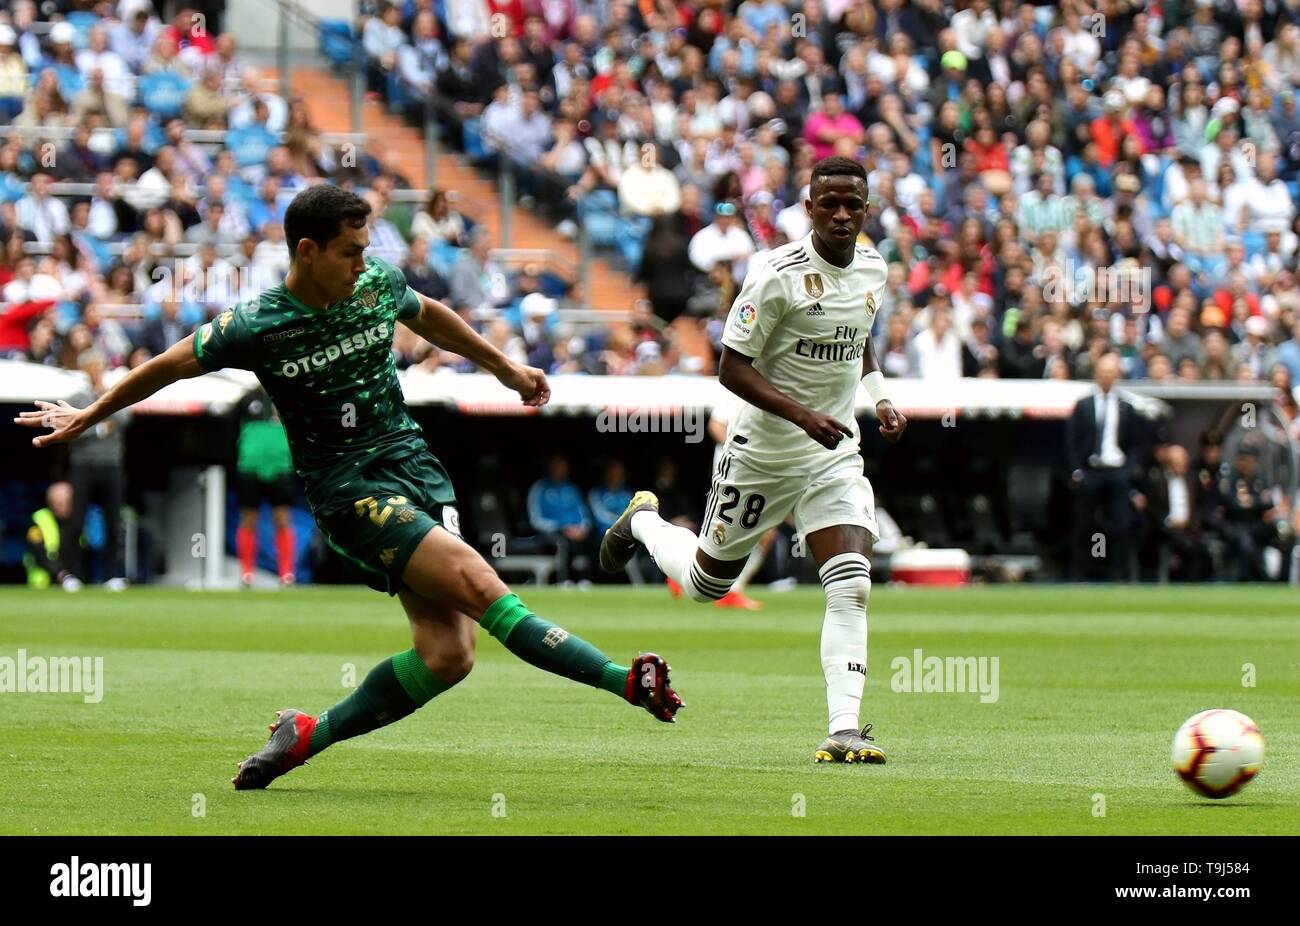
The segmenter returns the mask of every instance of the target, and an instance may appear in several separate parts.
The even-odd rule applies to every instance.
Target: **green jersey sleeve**
[[[417,293],[408,286],[404,273],[398,268],[377,258],[371,258],[384,269],[388,276],[396,309],[396,314],[399,319],[410,319],[418,316],[420,309],[420,301]]]
[[[242,312],[236,307],[223,312],[216,318],[200,327],[194,336],[194,350],[196,358],[205,370],[214,371],[229,367],[244,369],[253,369],[255,340],[250,331]]]

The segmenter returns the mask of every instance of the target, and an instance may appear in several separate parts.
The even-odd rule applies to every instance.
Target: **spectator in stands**
[[[27,66],[17,48],[17,36],[12,26],[6,23],[0,23],[0,119],[6,122],[13,120],[23,109],[24,101],[28,87],[28,71]]]
[[[489,149],[500,150],[514,173],[522,196],[533,197],[535,192],[531,168],[551,146],[551,121],[542,109],[540,97],[536,90],[526,89],[520,94],[518,104],[507,103],[498,122],[494,124],[495,138],[486,138],[485,143]]]
[[[185,4],[175,7],[171,23],[164,32],[173,42],[184,57],[197,63],[214,53],[215,45],[213,38],[214,33],[208,26],[206,14],[200,16],[192,6]]]
[[[421,100],[432,92],[438,73],[447,67],[447,56],[438,37],[437,20],[431,11],[422,11],[413,18],[410,25],[411,41],[400,44],[396,53],[396,68],[404,84],[404,93],[416,95]]]
[[[289,269],[290,257],[285,241],[285,233],[282,223],[272,221],[265,224],[261,230],[262,239],[258,241],[252,255],[251,266],[252,272],[259,288],[267,288],[280,282]],[[404,260],[405,246],[400,253]]]
[[[435,300],[446,301],[450,293],[449,283],[428,263],[429,253],[428,242],[424,237],[417,236],[412,239],[403,272],[408,286],[418,292]]]
[[[87,228],[87,232],[100,241],[110,241],[120,232],[126,233],[135,229],[138,219],[135,209],[125,202],[118,194],[115,179],[110,171],[100,171],[95,178],[95,190],[91,199]]]
[[[1175,241],[1182,250],[1185,261],[1193,273],[1203,274],[1208,277],[1218,275],[1223,268],[1224,232],[1225,227],[1221,210],[1207,196],[1207,189],[1204,179],[1196,178],[1189,183],[1187,200],[1174,207],[1171,217]]]
[[[151,128],[148,113],[142,110],[135,110],[127,124],[125,140],[117,147],[112,156],[112,165],[115,173],[122,169],[123,162],[129,162],[131,167],[130,180],[134,181],[140,174],[153,166],[154,154],[160,145],[148,135]]]
[[[171,75],[188,82],[195,74],[200,63],[189,57],[182,57],[176,39],[165,29],[157,35],[148,55],[140,65],[140,73],[146,77],[156,75]]]
[[[147,0],[125,0],[119,6],[120,22],[110,30],[110,46],[132,72],[139,72],[145,60],[149,55],[161,26],[151,15],[153,5]]]
[[[92,135],[89,118],[78,123],[73,132],[73,136],[59,153],[53,169],[57,172],[59,180],[65,182],[91,182],[99,171],[105,166],[105,158],[91,147]]]
[[[7,359],[31,359],[35,362],[43,362],[52,350],[53,325],[49,322],[50,310],[55,304],[52,299],[11,302],[0,308],[0,357]],[[42,328],[43,334],[36,335],[37,328]]]
[[[247,124],[232,128],[226,139],[226,145],[233,155],[235,164],[247,180],[255,182],[267,172],[265,163],[270,151],[278,145],[278,134],[269,127],[270,111],[268,104],[262,98],[257,98],[252,105],[253,117]]]
[[[32,27],[36,19],[37,10],[34,0],[15,0],[12,4],[12,26],[18,36],[18,47],[30,71],[43,64],[44,59],[39,37]]]
[[[474,118],[482,112],[486,95],[485,88],[477,81],[470,64],[473,46],[467,39],[458,36],[451,41],[447,65],[437,76],[437,89],[439,96],[447,100],[456,116],[462,119]],[[464,144],[460,121],[452,122],[453,132],[452,142],[463,148]],[[482,0],[472,0],[481,4]]]
[[[463,216],[452,208],[449,192],[434,189],[422,209],[416,212],[411,222],[411,233],[413,237],[421,237],[430,242],[440,242],[457,247],[463,247],[466,243],[466,225]]]
[[[395,3],[385,3],[379,11],[379,15],[370,17],[363,28],[362,40],[367,60],[367,80],[369,91],[385,94],[388,75],[396,70],[399,49],[406,43],[406,37],[401,28],[401,8]]]
[[[364,195],[372,210],[369,217],[370,237],[369,253],[396,265],[404,263],[407,257],[408,246],[393,222],[385,216],[390,204],[389,193],[384,189],[376,186]]]
[[[94,70],[99,70],[103,74],[105,85],[110,92],[124,98],[133,98],[136,90],[136,81],[130,67],[120,54],[109,48],[109,32],[103,23],[92,26],[87,34],[85,47],[75,53],[76,64],[83,77],[88,78]]]
[[[233,101],[224,94],[222,72],[217,66],[209,65],[200,74],[198,80],[192,84],[182,103],[182,113],[187,123],[198,128],[225,128]]]
[[[624,214],[649,218],[678,212],[681,205],[681,191],[676,177],[660,163],[658,152],[653,144],[648,143],[642,146],[641,157],[625,169],[618,185],[619,205]]]
[[[175,297],[163,299],[158,314],[145,320],[138,342],[156,357],[191,333],[195,326],[188,324],[181,318],[181,304]]]
[[[913,338],[910,371],[912,376],[926,380],[959,378],[962,374],[962,341],[953,329],[951,312],[946,304],[931,306],[929,326]]]
[[[846,139],[856,147],[864,142],[866,134],[861,122],[853,115],[844,110],[842,97],[835,91],[822,96],[821,109],[809,115],[803,129],[805,137],[812,146],[814,159],[819,160],[835,153],[837,143],[842,139]]]
[[[489,236],[486,229],[479,228],[471,235],[469,251],[463,254],[452,268],[450,281],[451,297],[454,307],[475,309],[500,307],[510,300],[509,286],[504,273],[495,260],[491,259]]]
[[[235,244],[241,237],[223,225],[225,206],[222,200],[208,200],[206,204],[206,214],[201,222],[185,230],[184,241],[194,244],[207,244],[225,246]]]
[[[546,475],[531,487],[526,501],[530,525],[537,534],[544,536],[557,546],[557,578],[561,584],[569,584],[577,574],[574,562],[590,545],[592,522],[579,488],[571,481],[567,457],[556,453],[549,462]]]
[[[66,234],[70,229],[68,211],[64,202],[51,194],[52,177],[44,172],[38,172],[32,176],[28,192],[17,204],[17,219],[19,227],[32,234],[39,243],[48,244],[58,235]]]
[[[755,251],[754,243],[740,223],[736,206],[731,202],[718,202],[714,208],[714,222],[692,236],[689,246],[690,261],[700,272],[707,273],[718,263],[730,264],[733,278],[742,279],[749,258]]]
[[[1164,338],[1158,348],[1168,357],[1171,364],[1176,368],[1185,359],[1189,358],[1198,366],[1204,361],[1204,352],[1201,336],[1191,329],[1189,312],[1183,308],[1174,308],[1169,314]]]
[[[124,127],[129,118],[128,99],[108,88],[104,72],[101,68],[96,67],[89,73],[85,89],[72,100],[71,114],[74,120],[82,120],[91,113],[99,113],[103,116],[107,125],[114,128]]]
[[[1300,313],[1296,313],[1291,338],[1277,346],[1267,359],[1266,365],[1270,370],[1275,365],[1281,365],[1287,369],[1291,384],[1300,384]]]
[[[1136,461],[1139,437],[1136,413],[1131,403],[1120,398],[1114,387],[1120,373],[1119,356],[1108,352],[1096,364],[1096,389],[1077,403],[1067,424],[1067,455],[1075,501],[1073,533],[1071,551],[1071,579],[1081,582],[1086,576],[1088,559],[1102,559],[1111,578],[1122,581],[1130,579],[1131,499],[1133,489],[1130,468]],[[1094,533],[1094,517],[1101,514],[1102,545]]]

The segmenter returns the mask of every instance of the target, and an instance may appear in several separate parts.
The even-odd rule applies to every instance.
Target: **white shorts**
[[[699,546],[709,556],[722,561],[733,561],[746,558],[767,530],[782,524],[793,509],[796,530],[800,538],[823,528],[841,525],[864,527],[877,541],[880,535],[875,518],[874,493],[869,480],[864,476],[862,458],[856,454],[832,460],[823,470],[801,475],[777,474],[752,469],[728,447],[719,460],[703,517]]]

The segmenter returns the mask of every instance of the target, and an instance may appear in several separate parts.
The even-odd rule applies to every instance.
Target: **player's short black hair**
[[[285,212],[284,229],[291,258],[295,255],[298,242],[305,238],[325,248],[331,240],[339,235],[341,226],[345,221],[356,229],[363,226],[371,212],[371,204],[354,194],[329,184],[320,184],[308,188],[295,196]]]
[[[851,158],[840,156],[831,156],[817,162],[813,169],[810,181],[810,187],[816,184],[818,178],[827,178],[837,176],[850,176],[860,178],[865,184],[867,180],[867,173],[865,167],[858,161]]]

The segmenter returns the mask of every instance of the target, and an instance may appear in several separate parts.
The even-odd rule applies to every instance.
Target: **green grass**
[[[280,594],[132,590],[125,594],[0,591],[0,654],[103,656],[106,681],[103,702],[88,705],[79,694],[0,693],[0,833],[937,833],[1219,834],[1300,832],[1300,594],[1285,588],[1223,587],[1177,589],[1052,587],[931,591],[878,587],[872,593],[869,679],[863,711],[890,757],[887,766],[815,766],[810,759],[824,732],[825,706],[818,647],[823,604],[819,589],[770,596],[762,614],[736,614],[669,599],[661,590],[524,591],[535,611],[592,641],[620,662],[646,648],[666,654],[688,706],[675,726],[660,724],[608,695],[538,672],[481,635],[478,665],[467,681],[403,722],[333,748],[263,792],[235,793],[228,782],[236,762],[260,746],[274,709],[291,705],[316,712],[341,698],[345,663],[361,678],[377,660],[409,645],[399,604],[361,589],[306,588]],[[1167,759],[1173,732],[1192,713],[1208,707],[1238,708],[1259,722],[1268,743],[1264,771],[1243,793],[1220,803],[1199,799],[1174,778]],[[892,691],[890,662],[918,647],[927,655],[999,657],[1000,699],[983,705],[976,694],[909,694]],[[1244,663],[1254,663],[1257,686],[1242,687]],[[494,795],[503,795],[505,816],[493,816]],[[1105,816],[1094,816],[1096,794],[1105,795]],[[805,816],[791,813],[802,795]]]

